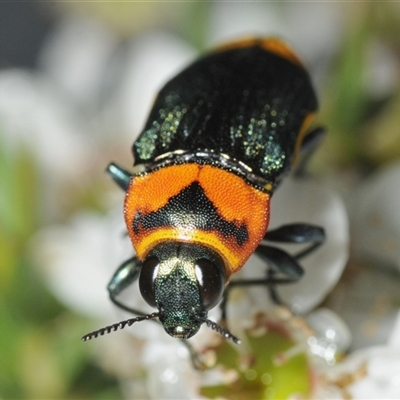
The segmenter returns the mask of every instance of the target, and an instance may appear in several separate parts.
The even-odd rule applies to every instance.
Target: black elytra
[[[135,164],[147,163],[160,155],[182,149],[188,150],[207,149],[219,154],[224,153],[237,160],[241,161],[251,168],[254,174],[262,176],[274,182],[290,169],[293,154],[301,127],[306,116],[317,109],[317,100],[307,71],[274,53],[266,51],[260,46],[253,46],[212,53],[195,62],[166,84],[160,91],[143,132],[133,145]]]

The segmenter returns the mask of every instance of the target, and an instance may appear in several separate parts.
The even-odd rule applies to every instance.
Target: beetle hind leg
[[[256,249],[256,254],[266,261],[269,266],[269,278],[279,273],[286,275],[293,283],[299,280],[304,273],[302,266],[297,262],[313,252],[323,244],[325,240],[325,232],[323,228],[315,225],[300,223],[296,223],[282,226],[273,230],[268,231],[263,239],[270,242],[302,244],[309,244],[306,248],[292,255],[281,249],[267,245],[263,243]],[[276,304],[282,304],[276,288],[277,283],[269,285],[269,290],[271,298]]]
[[[313,252],[324,243],[326,237],[324,229],[322,227],[310,224],[298,223],[279,226],[281,227],[268,231],[264,237],[264,241],[284,243],[292,243],[296,244],[309,243],[310,245],[306,248],[292,256],[295,260],[299,260]],[[256,253],[262,253],[262,247],[270,247],[263,243],[256,249]]]

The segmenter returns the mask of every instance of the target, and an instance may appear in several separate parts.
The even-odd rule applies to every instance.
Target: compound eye
[[[146,259],[145,259],[142,265],[141,271],[139,279],[139,286],[141,294],[145,301],[152,307],[156,307],[155,292],[155,282],[158,271],[159,262],[158,257],[152,256]]]
[[[218,303],[222,296],[224,288],[225,277],[221,269],[215,264],[207,259],[203,258],[196,261],[195,270],[197,280],[199,286],[202,303],[202,305],[206,311],[212,308]]]

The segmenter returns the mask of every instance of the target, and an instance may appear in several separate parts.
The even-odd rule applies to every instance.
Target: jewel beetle
[[[193,63],[168,82],[159,92],[143,131],[133,145],[134,165],[131,173],[112,162],[107,170],[116,183],[125,191],[124,214],[127,230],[136,254],[120,266],[108,284],[110,298],[117,306],[138,316],[87,334],[82,339],[87,340],[146,319],[158,318],[167,333],[175,338],[187,339],[196,334],[203,323],[235,343],[240,341],[224,327],[208,319],[208,311],[220,303],[222,311],[222,319],[226,319],[226,302],[233,287],[266,284],[273,300],[280,303],[275,284],[295,282],[304,274],[299,260],[320,246],[326,237],[323,228],[302,223],[290,224],[268,231],[271,195],[294,165],[300,172],[302,162],[315,148],[325,133],[321,128],[309,129],[317,109],[317,99],[308,73],[295,53],[281,40],[274,38],[250,38],[221,46]],[[117,295],[137,279],[144,301],[158,310],[147,315],[119,301]],[[235,280],[234,276],[244,265],[253,253],[262,258],[266,265],[265,275],[256,280]],[[294,256],[267,242],[308,243],[307,247]]]

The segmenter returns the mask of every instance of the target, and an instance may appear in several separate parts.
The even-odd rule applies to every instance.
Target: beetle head
[[[110,333],[141,321],[158,318],[169,335],[175,338],[187,339],[196,334],[203,323],[227,339],[239,344],[240,340],[233,335],[226,329],[207,318],[207,312],[217,304],[222,296],[225,284],[225,268],[222,258],[212,250],[202,245],[190,243],[170,242],[165,242],[154,247],[143,262],[139,279],[139,285],[142,296],[149,305],[158,308],[158,312],[140,316],[113,324],[89,333],[83,336],[82,341],[90,340],[106,333]]]
[[[167,333],[173,337],[187,339],[193,336],[207,319],[207,311],[214,307],[222,297],[225,283],[225,269],[223,261],[219,255],[205,246],[190,243],[166,242],[155,247],[144,260],[139,281],[140,290],[143,297],[149,305],[159,309],[159,319]]]

